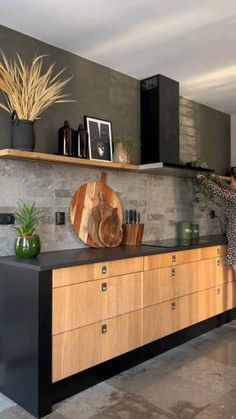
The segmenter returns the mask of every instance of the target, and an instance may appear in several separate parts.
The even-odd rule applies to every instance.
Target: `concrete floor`
[[[81,393],[55,405],[52,414],[45,417],[48,419],[173,419],[221,419],[236,419],[236,320],[180,346],[110,379]],[[0,419],[31,419],[33,417],[4,396],[0,394]]]

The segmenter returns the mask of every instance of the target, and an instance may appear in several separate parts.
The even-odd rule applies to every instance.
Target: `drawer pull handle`
[[[176,304],[173,302],[171,306],[171,307],[173,311],[176,307]]]
[[[221,249],[217,248],[217,255],[220,255],[220,250]]]
[[[220,266],[220,260],[218,258],[217,262],[217,266]]]
[[[105,282],[101,284],[101,291],[103,292],[107,291],[107,283]]]
[[[103,334],[107,333],[107,324],[103,324],[101,327],[101,333]]]
[[[176,256],[174,255],[172,255],[172,262],[176,262]]]
[[[107,272],[107,266],[102,266],[101,271],[102,274],[106,274]]]
[[[217,288],[217,293],[219,296],[220,292],[220,288]]]
[[[173,278],[176,274],[176,273],[175,269],[172,269],[171,271],[171,275]]]

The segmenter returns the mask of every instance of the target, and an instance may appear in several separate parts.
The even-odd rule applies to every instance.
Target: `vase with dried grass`
[[[63,80],[59,79],[64,70],[54,75],[54,64],[50,65],[47,71],[43,71],[44,61],[44,54],[33,59],[31,66],[25,63],[18,54],[13,60],[8,60],[2,52],[2,62],[0,62],[0,88],[6,103],[0,102],[0,107],[11,115],[11,148],[33,151],[35,146],[34,123],[47,108],[56,103],[63,102],[71,102],[71,100],[66,99],[67,95],[62,93],[65,85],[69,82],[70,78]]]

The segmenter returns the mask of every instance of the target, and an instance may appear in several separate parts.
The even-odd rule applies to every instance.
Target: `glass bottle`
[[[59,155],[68,156],[73,156],[73,130],[70,126],[68,121],[65,121],[63,127],[59,128],[58,133],[58,153]]]
[[[84,159],[88,158],[88,134],[86,130],[81,123],[79,126],[77,133],[76,139],[76,143],[74,148],[76,151],[77,157],[84,158]]]

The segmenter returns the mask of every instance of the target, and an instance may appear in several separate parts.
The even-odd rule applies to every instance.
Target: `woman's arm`
[[[219,186],[224,189],[232,190],[230,186],[230,184],[225,181],[221,179],[217,176],[213,175],[215,176],[212,176],[211,180],[212,180]]]
[[[202,185],[210,192],[214,195],[218,196],[224,199],[231,201],[236,202],[236,191],[232,190],[231,188],[229,189],[225,189],[221,187],[212,180],[205,177],[206,176],[200,175],[198,177],[198,182]]]

